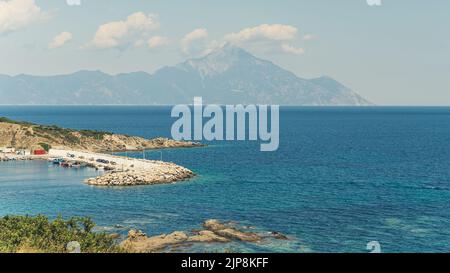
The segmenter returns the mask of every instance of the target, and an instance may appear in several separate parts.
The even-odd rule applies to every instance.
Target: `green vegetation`
[[[32,123],[19,121],[15,121],[5,117],[0,117],[0,122],[13,124],[22,125],[28,125],[26,126],[35,125]]]
[[[33,127],[33,129],[38,135],[45,136],[45,134],[58,137],[62,139],[66,142],[70,144],[80,143],[80,139],[75,135],[72,133],[76,132],[74,130],[61,128],[54,125],[50,126],[46,126],[41,125]]]
[[[112,133],[108,132],[100,131],[86,130],[82,130],[78,132],[84,137],[91,138],[93,138],[99,140],[103,140],[105,135],[112,135]]]
[[[46,152],[50,152],[48,151],[52,148],[50,144],[44,143],[39,143],[39,144]]]
[[[40,125],[32,127],[36,134],[42,137],[49,138],[50,136],[54,137],[58,137],[62,139],[66,142],[70,144],[76,144],[82,142],[78,134],[82,137],[91,138],[98,140],[103,140],[105,135],[112,135],[112,133],[99,131],[87,130],[76,131],[76,130],[61,128],[54,125],[50,126],[44,126]]]
[[[35,126],[33,128],[37,134],[47,134],[52,136],[56,136],[62,138],[66,142],[71,144],[80,143],[81,141],[80,137],[77,136],[77,132],[81,137],[92,138],[98,140],[103,140],[105,135],[112,135],[112,133],[99,131],[89,130],[84,130],[78,131],[70,129],[61,128],[56,126]]]
[[[48,126],[42,125],[37,125],[33,123],[17,121],[15,121],[5,117],[0,117],[0,122],[32,127],[35,132],[37,136],[49,139],[53,137],[60,137],[66,142],[70,144],[80,143],[80,138],[75,134],[80,133],[81,137],[92,138],[98,140],[103,140],[105,135],[112,135],[112,133],[103,131],[86,130],[82,130],[78,131],[71,129],[62,128],[55,125]],[[29,136],[31,135],[28,131],[25,135]]]
[[[62,128],[55,125],[45,126],[47,125],[39,125],[29,122],[15,121],[5,117],[0,117],[0,122],[20,125],[27,126],[32,126],[34,131],[36,131],[39,136],[44,137],[46,136],[42,134],[47,134],[60,136],[65,140],[70,143],[79,143],[80,139],[73,134],[78,133],[83,137],[92,138],[99,140],[103,140],[105,135],[111,135],[114,133],[102,131],[88,130],[82,130],[78,131],[71,129]]]
[[[63,253],[67,252],[66,247],[67,243],[74,241],[80,243],[82,253],[99,253],[120,252],[120,248],[115,243],[110,235],[103,233],[96,233],[91,231],[95,225],[89,218],[74,217],[66,221],[60,217],[52,221],[43,215],[39,215],[34,217],[28,216],[7,216],[0,219],[0,252],[7,253],[29,252],[46,253]]]

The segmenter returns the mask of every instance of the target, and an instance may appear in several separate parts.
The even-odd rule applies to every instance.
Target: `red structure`
[[[40,150],[34,150],[34,155],[45,155],[46,153],[46,151],[44,150],[38,149]]]

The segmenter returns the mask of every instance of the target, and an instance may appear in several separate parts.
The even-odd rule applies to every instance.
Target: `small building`
[[[48,153],[44,150],[42,149],[41,149],[37,149],[33,151],[33,154],[36,155],[44,155]]]
[[[31,154],[30,150],[24,149],[21,149],[17,150],[16,154],[19,155],[23,156],[27,156],[31,155]]]
[[[12,147],[0,147],[0,152],[3,153],[15,153],[15,149]]]

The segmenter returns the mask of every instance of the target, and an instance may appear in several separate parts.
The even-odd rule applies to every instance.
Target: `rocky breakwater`
[[[112,171],[98,177],[85,180],[85,183],[89,185],[100,186],[131,186],[150,185],[174,183],[175,182],[187,180],[195,176],[195,173],[188,169],[177,165],[173,163],[161,162],[154,162],[148,164],[147,168],[131,169],[120,171]]]

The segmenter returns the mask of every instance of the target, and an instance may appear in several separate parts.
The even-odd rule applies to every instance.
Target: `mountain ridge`
[[[243,49],[228,44],[203,57],[187,60],[174,66],[166,66],[156,71],[152,74],[142,71],[126,73],[108,74],[98,70],[82,70],[69,74],[63,74],[51,76],[38,76],[22,74],[14,76],[0,75],[0,104],[43,105],[167,105],[192,103],[194,97],[202,96],[206,103],[227,104],[271,104],[303,106],[359,106],[372,104],[339,82],[327,76],[311,79],[304,79],[270,61],[257,58]]]

